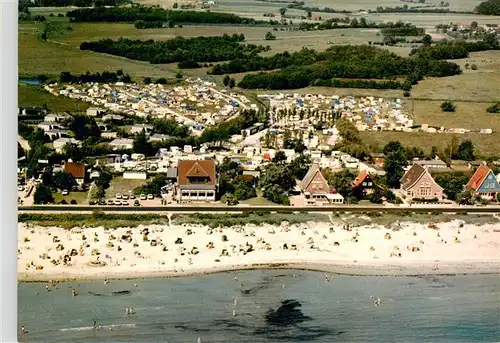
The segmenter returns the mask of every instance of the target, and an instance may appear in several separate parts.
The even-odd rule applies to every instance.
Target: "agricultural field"
[[[483,128],[489,128],[496,132],[500,132],[500,114],[489,113],[485,110],[493,103],[469,102],[463,102],[457,101],[453,103],[456,107],[456,112],[444,112],[440,110],[441,101],[415,100],[410,100],[404,104],[414,120],[416,124],[427,124],[431,126],[442,126],[446,128],[463,128],[478,131]]]
[[[414,86],[411,93],[413,98],[460,100],[464,100],[488,102],[495,102],[500,101],[500,51],[486,51],[482,52],[471,53],[470,58],[452,61],[461,66],[462,74],[449,77],[439,78],[430,78],[420,81],[418,85]],[[465,69],[465,63],[477,64],[477,70]]]
[[[73,73],[84,73],[88,71],[94,72],[113,71],[120,69],[134,77],[143,77],[147,76],[160,77],[173,77],[178,70],[176,66],[170,65],[153,65],[146,62],[134,61],[119,57],[95,53],[90,51],[83,51],[79,50],[79,45],[67,45],[61,39],[65,36],[65,32],[53,38],[49,37],[49,41],[42,41],[38,36],[38,26],[31,24],[21,24],[18,37],[19,41],[19,57],[18,66],[20,75],[29,75],[33,76],[41,74],[58,75],[63,71],[69,71]]]
[[[414,146],[422,149],[429,154],[434,145],[439,149],[444,149],[451,141],[453,136],[457,137],[459,141],[467,140],[471,140],[475,147],[476,156],[485,157],[491,156],[497,158],[500,154],[498,147],[500,146],[500,133],[487,134],[471,133],[466,134],[436,133],[414,132],[410,133],[402,132],[370,132],[360,132],[361,139],[369,146],[375,146],[382,147],[389,142],[394,140],[400,142],[404,146]]]

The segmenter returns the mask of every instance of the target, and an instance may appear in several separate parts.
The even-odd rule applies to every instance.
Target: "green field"
[[[91,106],[89,103],[84,102],[64,96],[55,96],[46,91],[42,88],[38,86],[22,84],[18,84],[18,107],[46,106],[51,112],[61,112],[65,111],[80,112],[86,111],[87,108]]]
[[[500,147],[500,133],[495,133],[490,135],[474,133],[463,134],[439,133],[411,132],[413,133],[381,131],[382,132],[360,132],[360,136],[365,143],[371,146],[377,146],[381,148],[387,143],[394,140],[401,142],[402,146],[417,147],[422,149],[429,154],[434,145],[440,150],[444,150],[451,141],[453,136],[457,137],[459,141],[467,140],[471,140],[475,147],[476,155],[484,157],[492,156],[497,158],[500,154],[499,145]]]

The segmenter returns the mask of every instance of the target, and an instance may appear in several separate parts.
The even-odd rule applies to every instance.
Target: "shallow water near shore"
[[[290,270],[256,270],[187,277],[127,280],[113,280],[106,284],[102,281],[77,281],[59,284],[48,293],[45,288],[46,283],[19,283],[19,326],[24,325],[28,333],[20,334],[19,341],[33,342],[198,342],[245,342],[474,342],[496,342],[500,336],[500,275],[470,275],[418,277],[330,276],[327,283],[325,273]],[[375,307],[370,296],[381,298],[381,304]],[[135,314],[126,316],[126,307],[134,308]],[[101,327],[96,332],[92,327],[94,319]],[[70,288],[76,288],[78,296],[72,297]]]

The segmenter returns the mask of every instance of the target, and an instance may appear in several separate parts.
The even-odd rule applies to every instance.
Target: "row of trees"
[[[405,32],[424,32],[420,29],[411,24],[400,21],[394,23],[394,22],[381,23],[371,22],[368,23],[365,18],[360,18],[359,20],[356,18],[344,17],[346,18],[332,18],[320,23],[301,22],[298,26],[298,29],[307,31],[316,30],[328,30],[332,29],[355,28],[367,28],[380,29],[395,30],[396,33],[399,29],[403,34],[401,35],[406,35]]]
[[[413,58],[404,58],[386,50],[367,45],[361,46],[352,46],[348,45],[332,47],[328,49],[318,58],[319,62],[308,65],[298,66],[291,66],[282,70],[269,73],[247,74],[238,85],[243,88],[288,89],[305,87],[312,84],[321,84],[322,80],[330,82],[332,78],[386,79],[392,79],[397,77],[406,76],[405,84],[389,83],[380,85],[377,87],[395,87],[408,90],[425,76],[439,77],[456,75],[462,72],[457,64],[450,62],[421,57]],[[356,86],[355,82],[336,80],[332,81],[340,86]],[[312,59],[298,59],[293,61],[302,61],[306,63]],[[359,83],[360,86],[366,86],[368,83]],[[223,69],[230,69],[225,65]],[[369,86],[378,86],[374,84]]]
[[[413,49],[409,55],[436,60],[468,58],[470,52],[475,52],[489,50],[496,50],[500,49],[499,41],[495,34],[487,34],[482,41],[472,42],[460,41],[446,42],[433,45],[425,45],[417,49]]]
[[[99,7],[76,9],[67,13],[67,17],[69,17],[71,22],[127,22],[131,23],[140,20],[147,22],[161,22],[167,20],[176,23],[209,24],[240,24],[244,25],[269,24],[268,22],[260,21],[250,18],[243,18],[233,14],[228,13],[191,11],[174,11],[164,9],[158,6],[148,7],[134,4],[132,7]]]
[[[475,8],[475,12],[479,14],[488,15],[494,15],[499,16],[500,14],[500,0],[489,0],[482,2]]]
[[[425,29],[423,28],[419,28],[411,24],[407,24],[404,26],[397,27],[383,28],[381,31],[382,34],[386,36],[421,36],[425,34]]]
[[[20,0],[19,3],[25,5],[29,7],[66,7],[70,6],[77,7],[91,7],[114,6],[118,6],[126,4],[130,4],[133,2],[129,0],[38,0],[33,2],[29,0]]]
[[[250,71],[269,70],[280,69],[292,66],[297,66],[308,65],[318,61],[323,60],[328,56],[323,53],[319,53],[314,50],[304,48],[297,52],[291,53],[286,51],[282,53],[278,53],[272,56],[266,57],[258,55],[252,56],[250,57],[233,59],[229,62],[215,65],[206,73],[208,74],[217,75],[246,72]]]
[[[119,70],[115,72],[111,72],[105,71],[102,73],[97,72],[95,73],[91,73],[88,71],[84,74],[74,75],[69,72],[61,72],[59,78],[59,82],[70,83],[85,83],[90,82],[109,83],[118,82],[118,81],[131,84],[132,80],[129,74],[124,74],[122,70]]]
[[[234,34],[231,36],[225,34],[221,36],[184,38],[179,36],[167,41],[159,41],[149,40],[145,41],[122,38],[115,41],[111,39],[105,39],[94,42],[83,42],[80,46],[80,50],[89,50],[97,52],[120,56],[135,60],[148,61],[151,63],[164,63],[181,62],[183,67],[198,67],[197,62],[212,62],[230,60],[240,58],[245,58],[267,50],[265,46],[250,44],[240,44],[245,38],[243,34]]]

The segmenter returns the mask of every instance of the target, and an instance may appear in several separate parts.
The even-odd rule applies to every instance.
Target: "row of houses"
[[[435,199],[439,201],[443,200],[445,196],[444,190],[433,178],[428,169],[423,167],[419,163],[414,163],[406,172],[400,181],[400,193],[409,200],[418,199],[424,199],[428,200]],[[313,164],[304,178],[299,184],[300,190],[304,195],[308,204],[334,204],[343,203],[343,198],[336,190],[329,186],[328,182],[323,175],[318,164]],[[495,201],[500,193],[500,173],[496,176],[490,168],[483,165],[478,168],[464,188],[474,191],[475,195],[484,199]],[[353,189],[357,190],[364,196],[372,193],[376,187],[371,176],[366,170],[362,170],[356,178],[352,186]]]

